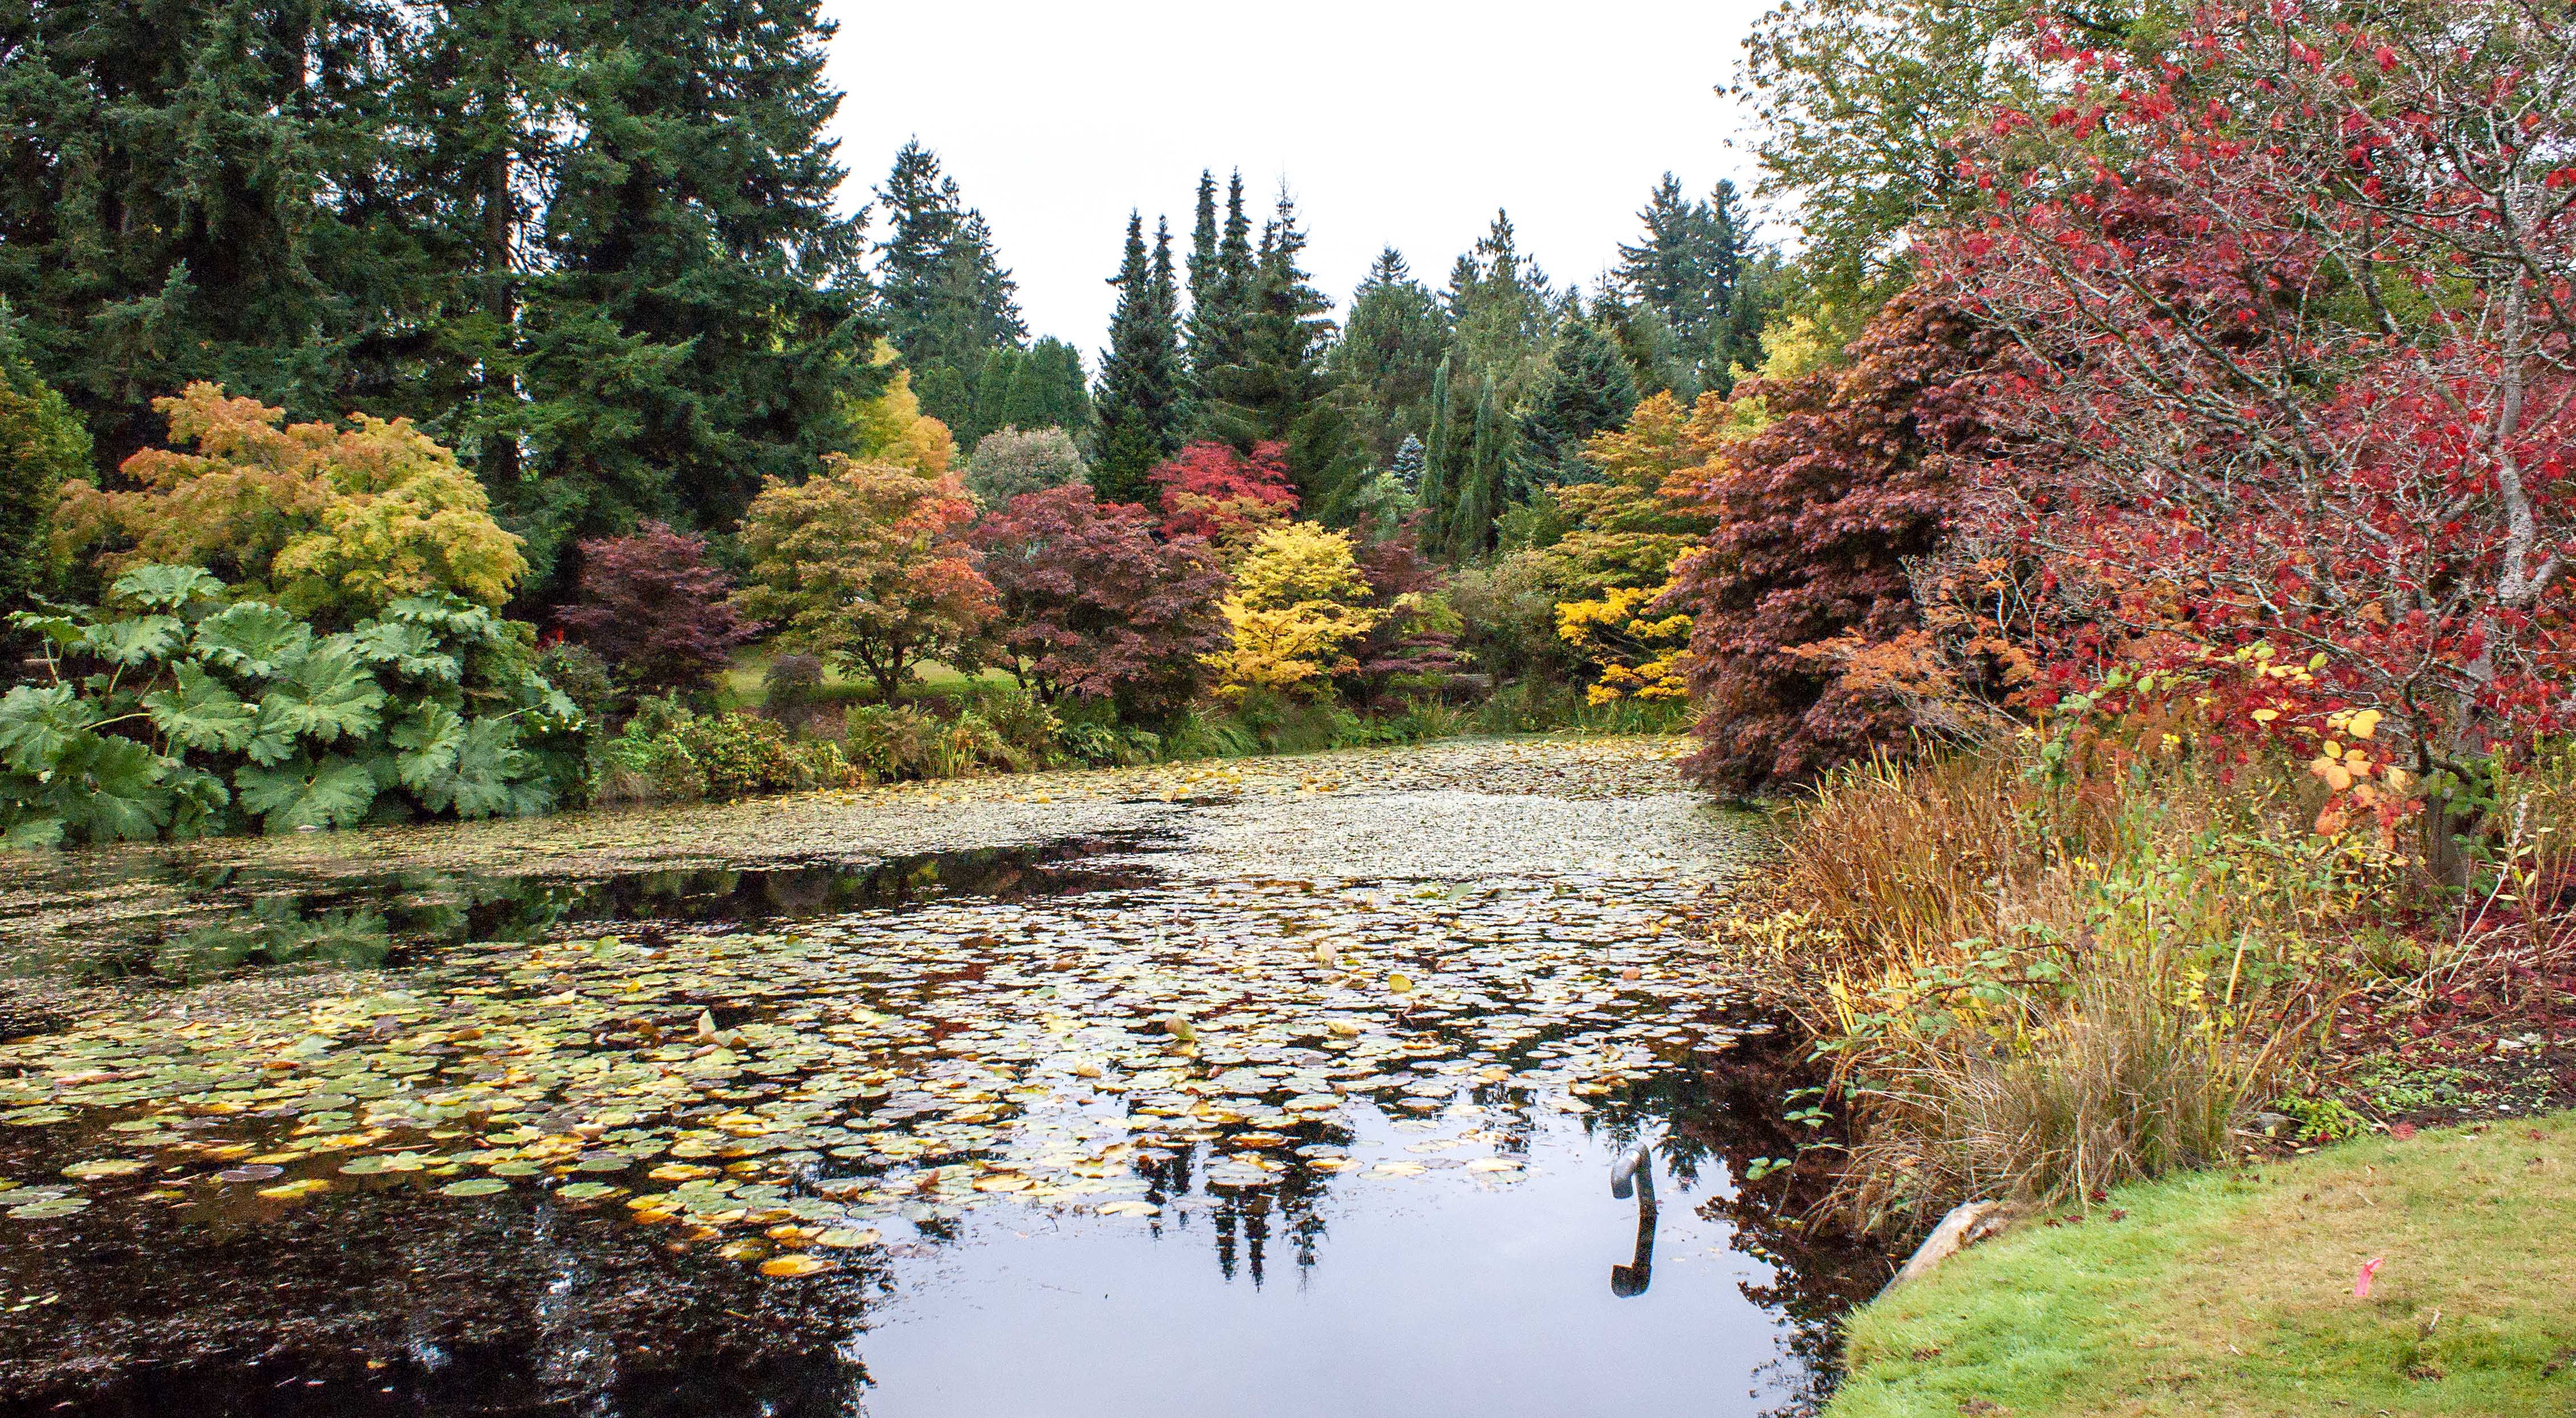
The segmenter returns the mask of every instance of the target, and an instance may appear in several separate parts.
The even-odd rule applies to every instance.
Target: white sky
[[[991,223],[1034,335],[1059,335],[1096,362],[1113,300],[1111,288],[1130,206],[1171,217],[1178,256],[1186,253],[1199,170],[1242,168],[1257,227],[1284,176],[1298,200],[1318,284],[1341,306],[1381,247],[1392,242],[1435,291],[1499,206],[1509,209],[1522,243],[1556,281],[1591,284],[1638,229],[1634,214],[1667,168],[1698,194],[1723,176],[1751,186],[1750,154],[1729,146],[1737,115],[1713,88],[1734,78],[1743,34],[1766,0],[1592,0],[1588,3],[1313,0],[1296,4],[1209,0],[945,0],[899,6],[825,0],[824,11],[843,25],[830,54],[830,78],[846,95],[837,124],[851,205],[865,200],[906,138],[917,134]]]

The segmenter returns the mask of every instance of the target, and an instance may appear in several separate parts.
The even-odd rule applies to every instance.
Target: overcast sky
[[[854,206],[880,181],[902,141],[917,134],[992,224],[1034,335],[1060,335],[1094,361],[1104,340],[1127,211],[1168,215],[1185,254],[1199,170],[1242,168],[1259,219],[1285,178],[1311,236],[1308,265],[1339,308],[1381,247],[1393,243],[1433,288],[1501,206],[1552,278],[1591,284],[1638,229],[1634,214],[1667,168],[1695,192],[1726,176],[1750,186],[1750,156],[1727,143],[1738,127],[1733,105],[1712,90],[1733,78],[1742,36],[1764,0],[1591,0],[1585,4],[1324,0],[1282,5],[1224,0],[973,0],[897,5],[825,0],[824,11],[843,25],[831,49],[831,78],[846,95],[836,127]]]

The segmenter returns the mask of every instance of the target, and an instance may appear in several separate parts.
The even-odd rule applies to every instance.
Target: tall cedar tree
[[[1178,341],[1175,286],[1167,224],[1158,224],[1157,247],[1149,262],[1139,214],[1132,212],[1120,272],[1110,283],[1119,291],[1107,348],[1102,357],[1096,407],[1102,430],[1099,456],[1093,467],[1093,484],[1102,497],[1114,502],[1142,503],[1151,495],[1148,472],[1177,449],[1185,411],[1182,364]]]
[[[734,587],[730,577],[705,561],[705,538],[681,533],[659,522],[647,522],[632,535],[580,542],[577,600],[558,615],[559,624],[608,663],[621,683],[642,693],[700,692],[729,667],[734,649],[752,638],[756,629],[727,601]]]
[[[1204,541],[1194,537],[1158,538],[1152,516],[1139,506],[1100,502],[1089,488],[1074,484],[1022,494],[981,520],[970,535],[999,601],[1006,663],[1046,701],[1089,700],[1110,703],[1123,720],[1155,720],[1177,713],[1204,689],[1212,675],[1202,659],[1226,648],[1228,627],[1218,608],[1229,584]]]
[[[493,487],[542,568],[561,538],[661,512],[699,528],[731,525],[767,479],[797,476],[847,441],[847,394],[874,385],[860,223],[834,209],[844,173],[823,133],[840,100],[821,80],[831,25],[817,18],[818,0],[721,0],[685,7],[645,0],[608,0],[582,9],[595,37],[581,92],[585,131],[570,151],[544,222],[552,267],[534,287],[521,321],[540,456],[517,484]]]
[[[911,368],[926,413],[945,422],[967,443],[989,430],[977,425],[976,412],[989,395],[981,379],[992,353],[1018,350],[1028,337],[1011,275],[1001,266],[988,224],[980,212],[965,207],[956,180],[942,173],[937,156],[915,140],[905,143],[877,196],[889,219],[885,236],[876,246],[879,307],[886,331]]]
[[[1684,766],[1711,787],[1735,792],[1804,781],[1905,731],[1904,705],[1840,675],[1833,647],[1887,643],[1920,626],[1905,562],[1936,552],[1990,441],[1977,394],[1998,339],[1950,308],[1909,290],[1885,307],[1847,351],[1851,365],[1783,383],[1748,381],[1738,397],[1759,398],[1774,419],[1757,433],[1721,447],[1698,488],[1698,506],[1715,521],[1708,539],[1680,563],[1666,606],[1694,616],[1689,670],[1702,747]]]
[[[1336,333],[1330,305],[1301,264],[1308,238],[1299,226],[1294,201],[1283,188],[1271,219],[1265,223],[1253,270],[1253,295],[1245,324],[1243,363],[1223,369],[1198,411],[1198,427],[1205,433],[1246,449],[1265,441],[1281,444],[1304,501],[1316,507],[1333,504],[1355,472],[1355,446],[1347,416],[1328,400],[1323,358]]]
[[[1370,455],[1382,464],[1390,462],[1404,442],[1429,432],[1432,381],[1450,336],[1446,316],[1436,296],[1414,277],[1403,256],[1390,246],[1381,253],[1354,294],[1342,338],[1335,343],[1328,358],[1330,379],[1356,396],[1358,422]]]

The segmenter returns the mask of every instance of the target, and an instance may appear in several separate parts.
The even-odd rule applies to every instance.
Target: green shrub
[[[850,707],[844,718],[844,748],[850,759],[884,781],[923,777],[929,772],[938,722],[914,707],[869,704]]]
[[[867,776],[844,755],[841,745],[829,740],[797,741],[772,720],[741,713],[700,715],[673,696],[643,700],[623,733],[603,746],[594,771],[593,796],[599,802],[727,800],[766,793],[860,786]]]

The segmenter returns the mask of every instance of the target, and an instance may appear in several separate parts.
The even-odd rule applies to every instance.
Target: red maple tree
[[[2046,559],[2061,621],[2098,627],[2055,647],[2070,682],[2134,686],[2137,672],[2207,705],[2207,725],[2238,742],[2288,738],[2305,753],[2385,718],[2397,743],[2319,769],[2330,784],[2367,776],[2396,749],[2420,771],[2456,770],[2564,725],[2571,642],[2566,564],[2576,540],[2576,157],[2576,29],[2559,9],[2507,0],[2460,0],[2353,12],[2279,3],[2201,9],[2154,67],[2048,40],[2032,60],[2062,99],[2044,111],[2004,110],[1961,155],[1961,172],[1992,192],[1990,217],[1927,242],[1924,270],[1948,298],[2012,339],[2017,359],[1988,408],[2013,452],[1984,470],[1971,523]]]
[[[1159,491],[1165,536],[1197,536],[1228,547],[1249,544],[1263,529],[1293,517],[1300,502],[1280,442],[1256,442],[1249,455],[1220,442],[1193,442],[1148,475]]]
[[[632,535],[581,541],[576,603],[559,612],[557,619],[577,640],[602,657],[623,684],[646,693],[702,690],[730,665],[732,652],[757,631],[727,601],[733,589],[731,578],[705,561],[706,539],[681,533],[660,522],[646,522]]]
[[[1099,502],[1086,484],[1071,484],[1020,495],[981,519],[968,535],[999,598],[1004,653],[1023,681],[1049,703],[1065,697],[1111,701],[1124,718],[1156,718],[1180,709],[1206,684],[1210,672],[1200,657],[1224,650],[1230,630],[1218,606],[1229,584],[1203,539],[1191,536],[1159,541],[1150,514],[1134,505]]]

